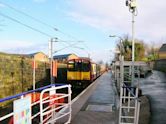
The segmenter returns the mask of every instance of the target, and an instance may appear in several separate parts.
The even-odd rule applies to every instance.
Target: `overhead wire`
[[[23,15],[32,19],[37,22],[42,24],[55,30],[56,31],[57,30],[59,30],[54,27],[36,18],[24,12],[17,9],[6,3],[2,2],[0,2],[2,4],[3,4],[13,10]]]
[[[0,15],[8,19],[20,24],[30,29],[42,34],[43,35],[47,36],[48,37],[53,37],[51,35],[39,30],[24,23],[23,23],[20,21],[11,17],[4,14],[0,12]],[[74,45],[75,45],[80,42],[76,41],[72,44],[66,41],[58,39],[60,40],[57,41],[64,43],[68,45],[68,47]]]
[[[46,23],[42,21],[41,20],[34,17],[24,12],[19,10],[4,2],[0,2],[2,4],[3,4],[13,10],[25,16],[30,18],[35,21],[44,25],[54,30],[55,31],[57,31],[63,34],[64,35],[65,35],[75,40],[79,40],[77,38],[69,34],[64,32],[53,26],[48,24],[49,23]]]
[[[19,13],[29,18],[30,18],[35,21],[48,27],[54,30],[55,31],[57,31],[64,35],[65,35],[75,40],[78,40],[79,42],[78,38],[75,37],[69,34],[62,31],[57,28],[53,27],[55,26],[49,25],[49,24],[42,21],[41,20],[34,17],[24,12],[19,10],[4,2],[0,2],[2,4]],[[2,13],[0,13],[0,15],[4,17],[20,24],[28,28],[30,28],[30,29],[40,33],[46,36],[51,37],[52,37],[50,34],[46,33],[35,28],[24,23],[22,23],[22,22],[15,19]],[[84,43],[82,43],[84,46],[90,50],[88,46]]]
[[[73,46],[75,46],[80,42],[75,42],[77,43],[69,44],[67,45],[69,46],[66,46],[54,52],[55,53],[62,50],[66,49],[70,47],[73,48]]]
[[[21,22],[22,21],[20,21],[9,16],[4,14],[1,12],[0,11],[0,15],[8,19],[20,24],[32,30],[44,35],[48,37],[53,37],[51,35],[42,31],[40,31],[40,30],[26,24]]]

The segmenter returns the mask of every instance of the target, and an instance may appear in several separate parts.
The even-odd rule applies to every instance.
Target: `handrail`
[[[132,91],[130,88],[136,88],[132,86],[131,85],[129,89],[129,86],[128,86],[123,83],[124,87],[123,85],[122,88],[126,88],[131,94],[133,97],[136,97],[136,96]],[[138,97],[133,99],[139,100],[138,101],[138,102],[142,102],[141,101]]]
[[[71,85],[65,84],[53,84],[39,88],[35,90],[32,90],[25,92],[12,96],[6,98],[0,99],[1,100],[0,102],[2,102],[16,98],[20,96],[23,97],[25,96],[26,98],[26,94],[33,93],[37,91],[42,91],[40,95],[40,99],[41,97],[42,99],[42,100],[47,101],[49,104],[49,108],[50,108],[52,109],[48,111],[52,112],[60,109],[61,109],[67,106],[67,108],[68,106],[70,111],[67,113],[63,115],[69,115],[69,120],[68,118],[67,123],[69,123],[71,119]],[[44,98],[46,97],[41,96],[42,93],[43,95],[43,91],[46,92],[53,90],[51,89],[56,90],[61,89],[64,88],[68,88],[68,95],[61,93],[59,94],[61,95],[54,98],[49,97],[51,96]],[[64,97],[69,99],[68,104],[67,103],[65,104],[61,103],[57,106],[55,106],[58,104],[54,103],[57,104],[54,106],[51,105],[51,100],[57,101],[56,100],[64,98]],[[12,112],[10,113],[5,115],[1,117],[0,118],[0,122],[6,120],[4,119],[10,118],[10,121],[13,117],[14,116],[14,112]],[[30,113],[32,114],[31,117],[30,116],[31,121],[37,117],[42,115],[43,113],[41,115],[41,111],[40,111],[36,113]],[[32,108],[35,105],[39,104],[39,105],[41,104],[41,99],[40,100],[33,103],[32,101],[31,106]],[[61,104],[63,106],[58,106]],[[54,94],[52,95],[57,95],[55,94]],[[56,107],[54,108],[51,107]],[[49,89],[51,90],[48,90]],[[62,116],[61,117],[62,119]]]
[[[27,94],[39,91],[46,89],[52,86],[58,86],[67,85],[65,84],[50,84],[52,85],[48,85],[34,90],[32,90],[25,92],[12,96],[11,96],[4,98],[0,99],[0,103],[3,102],[4,102],[8,100],[14,99],[15,98],[20,97]]]

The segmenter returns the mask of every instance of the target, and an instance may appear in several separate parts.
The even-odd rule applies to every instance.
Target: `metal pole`
[[[53,54],[52,56],[53,50],[53,43],[52,38],[49,42],[49,51],[50,65],[50,80],[51,84],[53,84],[53,80],[52,71],[53,70],[52,67],[53,63],[52,65],[53,58]]]
[[[33,90],[35,90],[35,71],[36,65],[35,58],[33,58]]]
[[[49,52],[50,66],[50,81],[52,85],[54,83],[53,72],[53,52],[54,54],[53,49],[53,42],[58,42],[57,39],[59,38],[51,38],[51,40],[49,42]]]
[[[22,93],[24,91],[23,89],[24,85],[23,87],[24,79],[24,69],[23,71],[24,65],[24,60],[23,62],[24,57],[22,55],[21,60],[21,78],[22,82],[21,80],[22,84]]]
[[[131,86],[134,82],[134,75],[135,77],[134,72],[134,68],[135,54],[135,47],[134,34],[135,33],[134,30],[134,25],[135,21],[134,18],[135,14],[134,16],[135,10],[133,10],[132,15],[132,77]]]
[[[36,81],[35,83],[36,78],[35,76],[36,74],[35,75],[36,71],[35,73],[36,65],[35,56],[33,59],[33,89],[34,91],[36,87],[35,86]],[[33,101],[35,101],[36,100],[35,91],[33,94]]]

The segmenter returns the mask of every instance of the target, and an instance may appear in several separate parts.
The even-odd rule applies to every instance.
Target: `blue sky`
[[[52,37],[56,37],[60,40],[68,41],[70,43],[74,43],[71,41],[84,41],[84,43],[78,43],[76,46],[84,49],[73,48],[69,47],[69,48],[59,52],[55,54],[75,53],[81,56],[88,56],[87,54],[89,53],[94,61],[104,60],[103,61],[110,61],[113,54],[109,51],[114,49],[117,39],[107,37],[111,34],[115,34],[121,36],[128,33],[131,37],[131,13],[129,13],[128,8],[124,4],[125,0],[117,0],[119,1],[111,0],[45,0],[0,0],[0,13],[4,14],[18,20],[23,23],[35,28],[52,36]],[[38,51],[42,51],[48,54],[48,41],[52,38],[43,35],[8,19],[0,15],[0,39],[1,43],[0,47],[0,51],[4,52],[25,53],[29,53]],[[155,44],[164,43],[166,38],[166,28],[164,28],[166,24],[166,15],[164,14],[166,6],[166,2],[164,0],[160,0],[160,2],[153,0],[142,1],[138,0],[138,10],[139,14],[136,18],[136,38],[142,39],[146,41],[146,43],[151,44],[152,42]],[[21,14],[14,11],[7,6],[3,4],[3,2],[15,8],[20,11],[24,12],[54,27],[59,29],[60,32],[55,31],[51,28],[35,21]],[[54,50],[59,50],[67,45],[61,42],[54,43]]]

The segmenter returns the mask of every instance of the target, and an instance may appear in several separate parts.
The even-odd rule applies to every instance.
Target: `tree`
[[[158,59],[158,55],[159,47],[155,47],[154,43],[150,44],[152,45],[146,46],[146,50],[147,56],[148,61],[154,61]]]
[[[124,60],[129,61],[133,60],[132,59],[132,41],[128,38],[130,37],[126,36],[123,38],[123,41],[121,45],[120,41],[117,45],[117,49],[121,52],[124,57]],[[142,60],[145,56],[145,46],[143,42],[144,41],[136,40],[135,41],[135,54],[134,52],[135,56],[135,60],[138,61]],[[121,48],[123,49],[120,49]]]

